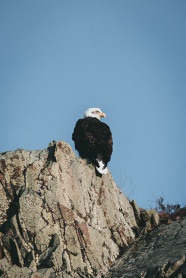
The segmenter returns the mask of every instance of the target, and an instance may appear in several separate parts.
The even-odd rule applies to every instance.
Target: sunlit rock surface
[[[101,176],[97,175],[93,166],[85,161],[76,157],[70,146],[62,141],[51,143],[47,149],[34,151],[28,151],[21,149],[0,154],[0,276],[5,277],[101,277],[107,273],[110,266],[118,256],[134,239],[138,229],[132,206],[128,200],[120,191],[113,180],[111,174]]]

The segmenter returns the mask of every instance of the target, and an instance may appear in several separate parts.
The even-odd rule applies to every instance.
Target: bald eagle
[[[106,174],[108,170],[107,165],[110,160],[113,149],[113,145],[112,134],[108,125],[100,121],[100,117],[106,117],[106,114],[102,112],[99,108],[89,108],[84,114],[84,118],[78,120],[75,126],[74,131],[72,135],[72,139],[75,144],[75,148],[78,152],[81,158],[87,159],[95,165],[98,172],[102,174]]]

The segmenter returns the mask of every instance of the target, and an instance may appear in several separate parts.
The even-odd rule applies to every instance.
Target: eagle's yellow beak
[[[101,118],[102,117],[106,117],[106,114],[102,112],[102,113],[99,114]]]

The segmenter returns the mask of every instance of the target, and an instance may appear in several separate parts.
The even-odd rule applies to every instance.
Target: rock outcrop
[[[159,214],[154,210],[140,210],[135,201],[130,202],[120,191],[114,182],[110,173],[102,176],[95,171],[95,167],[83,160],[76,157],[69,145],[62,141],[57,142],[53,141],[46,150],[28,151],[21,149],[0,154],[0,276],[6,278],[51,278],[60,277],[64,278],[95,277],[119,278],[123,277],[150,278],[175,277],[179,278],[186,277],[186,218],[182,219],[186,214],[185,210],[177,217],[173,217],[171,221],[165,221],[171,225],[159,225]]]
[[[126,249],[124,255],[114,263],[109,272],[105,277],[110,278],[126,278],[130,277],[139,278],[161,278],[166,277],[179,278],[186,277],[186,217],[185,219],[173,222],[169,225],[163,225],[135,241],[131,246]]]
[[[95,173],[95,167],[76,157],[70,146],[62,141],[51,143],[46,150],[28,151],[20,149],[13,152],[0,153],[0,276],[5,277],[38,277],[101,277],[106,274],[110,266],[122,251],[135,239],[135,235],[138,229],[132,206],[128,200],[120,191],[114,182],[110,173],[100,176]]]

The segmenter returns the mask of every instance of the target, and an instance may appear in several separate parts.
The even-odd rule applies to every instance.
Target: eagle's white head
[[[99,121],[101,117],[106,117],[106,114],[102,112],[99,108],[90,108],[86,110],[84,114],[84,118],[89,117],[97,118]]]

